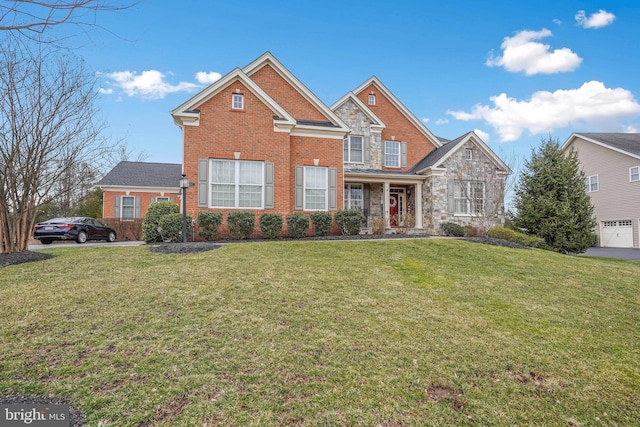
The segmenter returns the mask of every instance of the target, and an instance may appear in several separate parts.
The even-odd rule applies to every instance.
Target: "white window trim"
[[[364,184],[345,184],[343,189],[344,197],[343,195],[344,201],[344,209],[354,209],[351,205],[351,201],[356,199],[351,199],[350,194],[351,194],[350,190],[355,188],[362,190],[362,199],[360,199],[361,207],[357,209],[362,210],[366,209],[364,205]]]
[[[587,193],[590,193],[599,191],[599,175],[586,176],[585,181]],[[595,177],[595,181],[596,189],[592,191],[592,184],[591,179]]]
[[[168,196],[156,196],[154,200],[155,201],[171,201],[171,198]]]
[[[210,159],[209,168],[208,193],[208,202],[209,208],[218,209],[232,209],[255,210],[259,210],[264,209],[265,197],[265,167],[263,161],[249,161],[222,159]],[[235,163],[234,172],[234,206],[213,206],[211,192],[212,194],[212,186],[217,183],[213,183],[213,167],[212,165],[214,161],[231,162]],[[239,206],[240,202],[240,185],[239,181],[240,173],[240,163],[261,163],[261,169],[262,182],[261,187],[261,206],[257,207],[243,207]],[[252,185],[250,184],[241,184],[244,185]],[[232,184],[224,184],[228,186]]]
[[[629,167],[629,182],[636,182],[640,181],[640,166]],[[635,169],[637,170],[638,179],[632,179],[632,170]]]
[[[329,191],[328,167],[314,166],[304,166],[303,171],[303,211],[328,211],[329,201],[328,197]],[[325,175],[325,186],[323,189],[325,193],[324,209],[316,209],[308,208],[307,206],[306,189],[313,189],[318,190],[322,188],[307,188],[306,182],[307,180],[307,175],[306,173],[307,169],[324,169]]]
[[[468,160],[473,160],[473,149],[471,148],[466,148],[465,151],[465,159]]]
[[[376,105],[376,95],[374,94],[369,94],[368,97],[368,105]]]
[[[486,200],[485,195],[486,189],[485,182],[481,181],[455,181],[453,186],[459,186],[463,184],[466,186],[462,197],[455,197],[455,187],[454,190],[454,217],[483,217],[485,212],[485,204]],[[471,205],[472,201],[470,196],[471,192],[471,184],[482,184],[482,205],[479,213],[472,212],[472,207]],[[456,200],[464,199],[466,203],[466,213],[456,212],[457,205]]]
[[[400,141],[386,140],[384,142],[385,146],[384,147],[384,157],[383,162],[385,167],[393,168],[397,168],[398,169],[402,168],[402,145]],[[397,156],[398,160],[397,165],[388,165],[387,162],[387,143],[397,144],[398,148],[398,152]],[[395,156],[397,155],[393,154],[391,155]]]
[[[345,163],[360,164],[364,164],[364,136],[362,135],[350,135],[345,139],[347,146],[348,156],[348,160],[346,157],[344,160]],[[360,161],[352,161],[351,158],[351,139],[352,137],[356,137],[361,139],[361,156],[362,160]]]
[[[125,219],[135,219],[136,217],[136,197],[134,196],[122,195],[124,196],[119,196],[121,197],[120,210],[120,218]],[[133,201],[133,215],[131,216],[124,216],[125,200],[125,198],[132,199]]]
[[[244,96],[243,94],[233,93],[232,96],[232,109],[235,110],[244,110]],[[239,99],[240,107],[236,107],[236,100]]]

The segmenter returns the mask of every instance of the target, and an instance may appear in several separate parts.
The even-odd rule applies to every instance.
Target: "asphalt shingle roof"
[[[441,142],[443,142],[442,146],[432,151],[421,160],[415,165],[411,168],[409,172],[418,172],[426,168],[433,166],[449,152],[456,147],[461,140],[465,138],[469,134],[467,133],[451,141],[440,138]]]
[[[179,182],[182,172],[182,164],[157,163],[121,161],[96,184],[106,186],[110,185],[123,186],[148,187],[179,187]]]
[[[640,133],[577,133],[577,134],[594,140],[617,149],[622,150],[635,155],[640,155]]]

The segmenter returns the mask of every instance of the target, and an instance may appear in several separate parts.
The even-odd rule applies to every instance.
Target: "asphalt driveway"
[[[593,247],[588,249],[583,255],[585,256],[604,257],[619,258],[623,259],[636,260],[640,260],[640,249],[636,248],[615,248],[597,247]]]

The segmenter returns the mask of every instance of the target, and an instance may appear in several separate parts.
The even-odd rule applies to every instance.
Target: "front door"
[[[390,193],[389,204],[390,226],[394,227],[398,227],[398,216],[400,205],[400,195],[396,193]]]

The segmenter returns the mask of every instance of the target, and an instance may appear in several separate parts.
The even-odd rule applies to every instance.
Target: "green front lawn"
[[[224,425],[632,425],[640,423],[640,262],[565,256],[541,250],[518,250],[453,240],[430,239],[393,241],[287,242],[231,244],[214,251],[183,255],[155,254],[142,247],[51,248],[56,259],[0,268],[0,394],[23,393],[69,397],[74,406],[84,412],[90,425],[168,425],[183,426]]]

